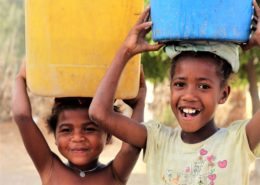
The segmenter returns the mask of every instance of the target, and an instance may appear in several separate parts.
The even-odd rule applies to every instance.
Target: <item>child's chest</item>
[[[165,161],[161,167],[162,172],[161,177],[165,184],[174,185],[205,185],[228,184],[238,184],[244,182],[247,177],[248,173],[248,168],[251,162],[248,156],[242,151],[240,146],[236,146],[232,144],[232,146],[228,143],[221,143],[217,142],[216,144],[212,143],[203,145],[193,150],[187,150],[184,148],[179,148],[177,151],[176,148],[168,149],[171,151],[163,152],[167,154],[171,153],[171,155],[164,155]]]
[[[73,173],[65,171],[66,172],[60,171],[62,172],[55,172],[52,176],[50,180],[47,184],[43,184],[46,185],[90,185],[123,185],[117,181],[113,176],[110,171],[111,170],[106,169],[96,173],[88,174],[87,173],[85,177],[80,177],[80,175],[78,174]]]

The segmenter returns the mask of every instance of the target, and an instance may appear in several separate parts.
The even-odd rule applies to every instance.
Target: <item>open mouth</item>
[[[197,115],[202,111],[199,109],[192,108],[180,107],[179,109],[181,113],[184,117],[188,117],[192,116],[193,117]]]

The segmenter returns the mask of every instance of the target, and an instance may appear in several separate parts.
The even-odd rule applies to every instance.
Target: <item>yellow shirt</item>
[[[254,153],[250,150],[245,130],[246,123],[248,122],[244,120],[242,121],[236,121],[227,128],[222,128],[209,138],[199,143],[193,144],[184,143],[181,138],[181,128],[172,128],[164,126],[156,122],[152,121],[145,123],[148,133],[146,150],[144,156],[144,160],[147,164],[147,173],[149,181],[151,185],[249,185],[249,167],[256,159]]]

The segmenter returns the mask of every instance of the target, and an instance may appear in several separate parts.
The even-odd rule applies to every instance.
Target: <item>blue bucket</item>
[[[205,40],[226,41],[230,41],[240,43],[247,42],[250,36],[250,28],[252,20],[253,10],[252,0],[181,0],[151,0],[151,17],[153,24],[152,30],[153,40],[159,42],[189,40]]]

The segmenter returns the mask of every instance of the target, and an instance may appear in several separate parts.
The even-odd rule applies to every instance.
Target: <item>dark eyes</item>
[[[211,87],[209,85],[205,84],[199,84],[198,88],[199,86],[199,89],[209,89]]]
[[[184,88],[187,84],[184,82],[174,82],[173,85],[175,88]],[[210,89],[210,85],[209,85],[205,83],[201,83],[199,84],[198,85],[198,89],[207,90],[205,89]]]
[[[92,132],[97,131],[97,128],[95,127],[84,127],[84,131],[88,132]]]
[[[62,128],[61,127],[60,132],[64,133],[68,133],[72,131],[72,129],[70,128]]]
[[[98,130],[98,128],[90,126],[85,126],[87,127],[83,127],[82,130],[84,132],[94,132]],[[73,128],[65,127],[63,128],[62,128],[58,131],[61,133],[68,134],[73,132]]]
[[[177,82],[173,83],[174,88],[175,87],[179,87],[180,88],[185,86],[185,83],[183,82]]]

